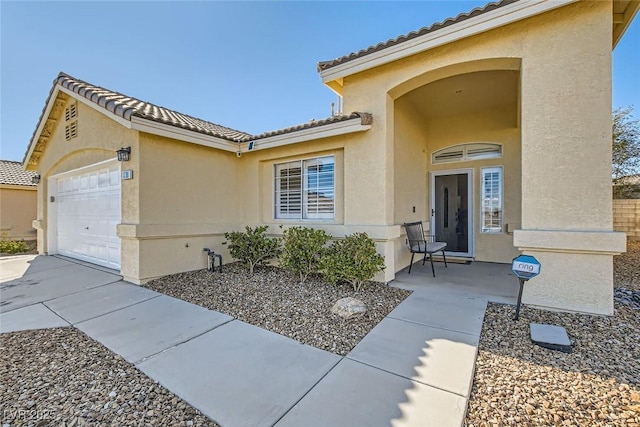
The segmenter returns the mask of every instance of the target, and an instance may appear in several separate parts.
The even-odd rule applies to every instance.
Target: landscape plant
[[[15,254],[27,252],[30,250],[28,243],[23,240],[12,240],[6,237],[8,236],[4,232],[0,238],[0,253],[7,254]]]
[[[319,264],[327,243],[331,236],[323,230],[304,227],[295,226],[284,230],[282,237],[282,249],[280,257],[280,266],[298,275],[300,279],[300,283],[304,283],[309,275],[319,271]]]
[[[255,266],[266,264],[268,260],[278,257],[280,250],[280,239],[267,237],[266,232],[269,226],[257,226],[254,228],[247,226],[244,232],[233,231],[225,233],[225,237],[228,241],[222,243],[227,244],[231,255],[235,259],[240,261],[249,269],[249,273],[253,274]]]
[[[375,242],[365,233],[356,233],[346,236],[344,239],[334,241],[332,245],[326,250],[321,258],[320,265],[320,269],[329,283],[334,284],[341,282],[346,282],[350,283],[355,291],[359,291],[365,282],[372,279],[376,273],[385,268],[384,259],[381,255],[376,252]]]

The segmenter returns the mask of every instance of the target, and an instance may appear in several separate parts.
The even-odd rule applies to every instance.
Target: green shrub
[[[29,245],[23,240],[7,240],[3,237],[0,241],[0,253],[10,254],[14,254],[28,252],[30,249]]]
[[[319,263],[327,242],[331,236],[324,231],[305,227],[293,227],[283,231],[282,242],[282,250],[280,258],[280,266],[299,275],[301,284],[305,282],[310,273],[318,272],[319,268]]]
[[[229,232],[225,233],[225,237],[229,242],[229,249],[231,256],[245,264],[249,269],[250,274],[253,274],[255,265],[265,265],[267,261],[278,256],[280,249],[279,238],[268,238],[265,233],[269,226],[257,226],[254,230],[247,225],[246,232]],[[222,243],[227,245],[227,242]]]
[[[356,233],[347,236],[342,240],[337,240],[325,252],[320,262],[320,268],[329,283],[335,284],[339,282],[346,282],[350,283],[355,291],[359,291],[366,280],[372,279],[377,272],[385,268],[384,263],[384,258],[376,252],[375,243],[366,233]]]

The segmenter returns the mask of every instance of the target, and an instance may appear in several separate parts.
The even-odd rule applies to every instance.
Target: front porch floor
[[[510,304],[516,305],[519,285],[519,279],[512,273],[510,264],[506,264],[483,262],[473,262],[469,264],[462,264],[449,262],[446,269],[443,262],[435,262],[436,277],[432,276],[431,267],[428,260],[423,266],[421,260],[414,262],[411,274],[408,274],[408,267],[396,273],[396,278],[388,285],[413,291],[422,290],[442,294],[446,294],[483,299],[497,303]]]

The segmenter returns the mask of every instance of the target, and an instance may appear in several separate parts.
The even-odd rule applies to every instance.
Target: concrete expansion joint
[[[345,356],[339,356],[339,358],[333,366],[326,372],[304,393],[289,407],[289,409],[284,412],[281,417],[278,418],[272,425],[272,427],[276,426],[280,421],[313,390],[327,375],[329,375],[343,359],[348,358]]]
[[[436,326],[431,324],[414,321],[401,318],[394,317],[394,316],[389,315],[385,318],[393,319],[395,320],[418,325],[425,326],[436,329],[441,330],[459,333],[465,335],[473,337],[479,337],[479,334],[475,334],[455,329],[444,328],[440,326]]]
[[[189,342],[206,334],[218,328],[228,324],[236,320],[235,318],[231,318],[231,319],[204,331],[185,340],[179,342],[174,345],[164,349],[158,352],[144,357],[135,361],[131,363],[136,366],[140,364],[156,357],[162,354],[179,346]],[[140,301],[145,302],[150,300]]]
[[[348,354],[345,358],[362,365],[371,368],[390,374],[399,378],[405,379],[422,384],[426,386],[434,389],[461,397],[468,400],[469,394],[462,394],[445,389],[434,385],[422,382],[413,378],[401,375],[393,372],[389,370],[383,369],[367,363],[351,358]],[[469,388],[469,393],[471,390]]]
[[[90,288],[78,290],[78,291],[62,295],[65,297],[81,293],[91,289],[96,289],[116,283],[123,281],[121,280],[123,279],[119,279],[111,282],[106,283],[95,286]],[[55,297],[42,301],[43,304],[47,302],[49,302],[62,297],[60,296],[55,296]]]
[[[68,319],[63,319],[68,322],[75,327],[77,325],[115,312],[147,302],[162,296],[162,294],[158,294],[149,298],[141,300],[125,306],[120,307],[116,309],[108,311],[96,316],[85,319],[75,323],[70,322]],[[108,284],[96,287],[90,289],[95,289],[111,284],[118,282],[113,282]],[[42,304],[47,304],[45,303],[54,300],[50,300]],[[46,307],[53,311],[50,307]],[[63,297],[69,296],[67,294]],[[58,313],[55,313],[61,317]],[[74,294],[69,294],[70,295]]]

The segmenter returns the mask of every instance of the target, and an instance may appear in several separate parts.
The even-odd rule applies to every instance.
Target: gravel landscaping
[[[2,414],[2,426],[56,426],[65,427],[91,425],[138,426],[218,426],[198,411],[170,392],[156,383],[120,357],[74,328],[65,328],[25,331],[2,334],[0,348],[0,410]]]
[[[489,303],[482,331],[472,393],[465,422],[467,426],[511,425],[640,426],[640,286],[640,243],[628,245],[628,252],[614,258],[616,291],[614,316],[610,317],[548,312],[525,307],[521,310],[519,322],[512,321],[514,307]],[[573,352],[569,354],[544,349],[530,343],[529,326],[531,322],[552,324],[565,327],[573,345]]]
[[[170,275],[148,282],[145,287],[210,309],[222,312],[248,323],[291,338],[306,344],[340,355],[346,355],[372,328],[409,295],[410,291],[389,287],[381,283],[369,282],[357,293],[348,285],[329,285],[318,277],[310,277],[304,284],[300,284],[298,278],[277,267],[257,267],[253,276],[239,263],[224,265],[223,273],[214,273],[204,270]],[[366,313],[354,319],[344,320],[330,311],[336,300],[346,297],[354,297],[364,302],[367,307]]]

